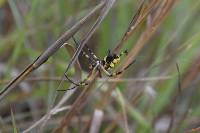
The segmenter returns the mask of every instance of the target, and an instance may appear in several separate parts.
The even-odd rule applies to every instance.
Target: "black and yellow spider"
[[[120,62],[120,57],[128,54],[128,51],[126,50],[120,53],[119,55],[112,52],[110,51],[112,50],[108,50],[108,54],[102,59],[99,59],[86,44],[85,47],[88,53],[87,55],[86,51],[82,50],[81,53],[84,56],[89,60],[89,68],[93,71],[89,72],[91,73],[96,70],[99,72],[99,76],[101,77],[101,71],[103,71],[107,76],[111,77],[116,76],[122,73],[123,72],[130,66],[135,62],[135,60],[132,62],[126,67],[120,71],[114,72],[108,72],[111,70]],[[65,76],[69,81],[75,85],[75,86],[66,90],[70,90],[73,89],[78,86],[84,86],[88,85],[87,81],[90,75],[89,73],[87,77],[87,78],[82,81],[81,81],[78,83],[76,83],[72,80],[65,74]],[[76,44],[76,45],[80,45],[79,44],[73,36],[73,39]],[[62,89],[61,91],[63,91]]]

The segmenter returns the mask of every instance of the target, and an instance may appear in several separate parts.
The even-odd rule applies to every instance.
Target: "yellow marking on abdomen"
[[[114,63],[111,62],[110,65],[111,68],[114,68],[115,64],[114,66]]]
[[[117,58],[112,61],[115,65],[116,64],[119,63],[120,59],[121,58]]]

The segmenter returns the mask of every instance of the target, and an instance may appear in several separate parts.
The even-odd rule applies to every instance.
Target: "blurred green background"
[[[124,103],[128,108],[126,113],[128,118],[128,125],[130,132],[135,132],[140,133],[147,132],[167,132],[171,120],[173,117],[173,124],[169,132],[183,132],[196,127],[200,126],[200,107],[199,101],[200,93],[199,89],[200,47],[200,0],[178,0],[170,12],[154,35],[136,58],[137,62],[129,68],[123,77],[124,82],[120,82],[116,88],[123,97]],[[15,76],[52,44],[62,33],[66,31],[91,10],[100,1],[88,0],[57,0],[59,1],[51,0],[0,0],[0,84],[0,88],[3,88],[10,79]],[[63,47],[29,77],[35,79],[27,82],[23,82],[10,93],[0,104],[0,131],[5,132],[12,132],[14,127],[20,131],[26,129],[45,114],[52,102],[53,96],[60,82],[53,80],[45,80],[41,78],[58,78],[62,76],[65,69],[70,60],[70,56],[66,49]],[[103,58],[107,53],[108,49],[113,49],[121,38],[126,30],[134,13],[138,9],[141,2],[137,0],[118,0],[115,4],[97,31],[88,42],[88,45],[99,58]],[[120,102],[120,98],[112,94],[111,101],[105,109],[105,117],[100,130],[102,132],[110,131],[113,132],[124,132],[123,127],[120,126],[121,120],[120,113],[122,113]],[[87,120],[91,117],[96,105],[101,99],[106,87],[94,91],[79,116],[89,118],[82,122],[82,126],[90,120]],[[129,49],[133,47],[139,36],[149,24],[146,20],[135,32],[129,39],[121,50]],[[66,111],[50,119],[44,129],[45,132],[49,132],[54,128]],[[79,41],[93,23],[92,19],[91,22],[84,26],[75,36]],[[80,132],[80,123],[75,121],[71,124],[69,132]],[[87,61],[82,56],[80,63],[83,69],[83,76],[87,75],[88,69]],[[67,75],[73,76],[74,72],[72,67]],[[180,70],[180,78],[176,67],[177,63]],[[66,88],[69,84],[67,81],[62,88]],[[98,79],[95,89],[101,83]],[[75,46],[72,39],[67,41]],[[15,116],[11,116],[11,107]],[[179,80],[182,88],[178,87]],[[15,120],[16,126],[12,125]],[[120,118],[115,121],[115,117]],[[110,83],[105,83],[106,86]]]

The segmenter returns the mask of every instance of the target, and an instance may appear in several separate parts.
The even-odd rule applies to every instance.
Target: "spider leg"
[[[101,65],[101,68],[107,76],[111,77],[116,76],[122,73],[127,69],[134,63],[135,63],[136,60],[133,60],[130,64],[123,69],[119,71],[111,73],[109,72]]]
[[[136,60],[134,60],[124,68],[122,70],[115,72],[110,75],[110,77],[116,76],[122,73],[126,70],[133,64],[134,64]]]
[[[82,87],[88,85],[88,83],[86,83],[86,82],[95,70],[97,69],[98,65],[96,65],[92,71],[88,74],[86,78],[78,83],[76,83],[67,76],[65,75],[68,80],[75,85],[76,86],[74,86],[71,88],[64,90],[56,90],[59,91],[65,91],[75,89],[77,87]]]
[[[86,83],[86,82],[91,74],[88,74],[87,78],[86,78],[83,80],[77,83],[76,83],[65,74],[65,76],[67,79],[69,81],[73,84],[75,85],[71,88],[64,90],[66,89],[60,90],[56,90],[59,91],[65,91],[75,89],[76,87],[80,87],[83,86],[81,87],[88,85],[88,83]]]
[[[92,73],[96,70],[98,66],[96,65],[93,69],[87,76],[85,79],[77,83],[76,83],[65,74],[65,76],[67,79],[68,80],[76,86],[85,86],[89,84],[87,83],[86,82]],[[67,90],[68,90],[68,89],[67,88]],[[71,90],[71,89],[70,88],[70,90]]]
[[[81,86],[81,84],[82,82],[77,83],[71,79],[70,80],[70,76],[69,78],[66,73],[64,75],[67,80],[77,86]],[[89,58],[88,57],[88,59],[89,59]],[[91,63],[90,62],[90,64],[91,64]]]
[[[84,55],[91,63],[90,63],[92,66],[92,63],[96,62],[94,59],[89,56],[86,52],[82,50],[81,52],[83,56]],[[77,83],[68,77],[66,73],[64,75],[68,81],[72,83],[77,86],[81,86],[83,83],[83,81],[82,81],[78,83]],[[79,42],[77,41],[76,40],[73,35],[72,37],[74,41],[77,46],[79,45]],[[92,53],[94,53],[87,47],[87,49],[89,49],[88,51]],[[91,54],[93,55],[95,54]],[[96,56],[95,55],[95,57],[96,57]]]
[[[104,73],[108,76],[113,75],[107,71],[101,64],[100,66]]]
[[[64,74],[67,80],[74,84],[74,85],[79,86],[80,84],[75,82],[66,75],[68,74]]]
[[[126,50],[122,52],[119,54],[120,57],[124,55],[127,55],[128,53],[128,51]]]

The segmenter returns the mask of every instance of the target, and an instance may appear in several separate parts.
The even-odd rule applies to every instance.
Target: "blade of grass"
[[[11,114],[13,127],[13,131],[14,133],[18,133],[18,131],[15,120],[14,114],[12,110],[12,107],[11,110]]]

